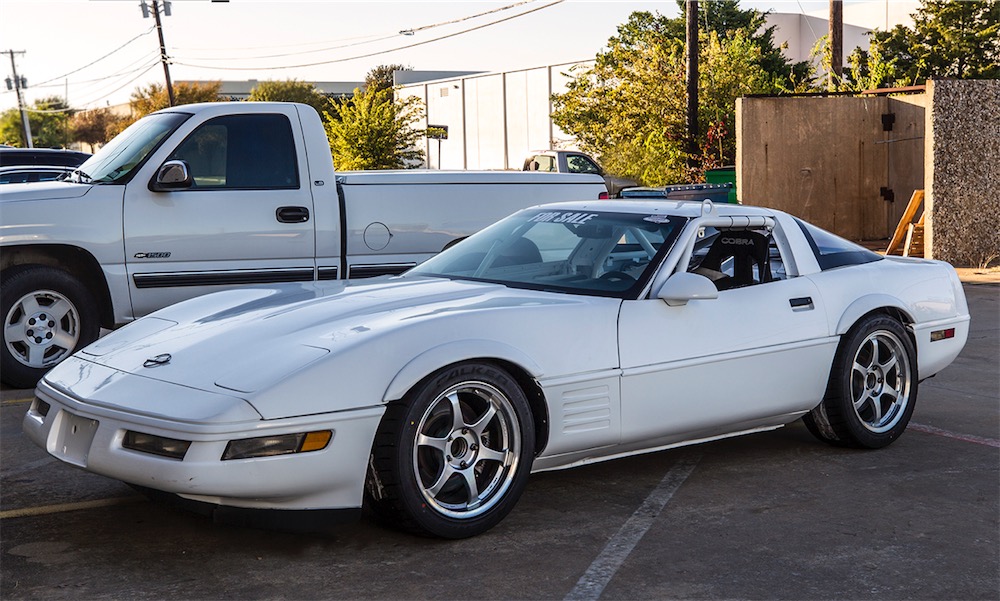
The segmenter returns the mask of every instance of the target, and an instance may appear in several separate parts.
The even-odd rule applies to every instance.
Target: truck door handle
[[[800,297],[798,298],[794,298],[789,300],[790,305],[793,310],[809,310],[814,309],[813,301],[811,297]]]
[[[284,207],[279,207],[276,211],[276,218],[278,222],[285,223],[302,223],[308,221],[309,217],[309,212],[308,208],[299,206],[288,206]]]

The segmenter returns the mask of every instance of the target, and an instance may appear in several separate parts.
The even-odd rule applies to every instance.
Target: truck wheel
[[[485,532],[503,519],[515,505],[526,483],[533,459],[534,429],[531,412],[524,394],[512,377],[503,370],[491,364],[468,362],[446,368],[423,382],[403,400],[389,405],[375,439],[367,490],[369,508],[393,525],[421,534],[454,539],[469,537]]]
[[[842,339],[835,358],[825,399],[803,419],[811,432],[822,440],[835,445],[875,449],[887,446],[903,433],[915,407],[917,395],[917,369],[915,348],[908,334],[898,321],[886,315],[872,315],[861,320]]]
[[[79,349],[98,338],[100,330],[96,303],[92,295],[82,283],[64,271],[50,267],[33,265],[13,267],[4,272],[0,285],[2,289],[3,341],[0,363],[3,382],[18,388],[33,388],[47,371]]]

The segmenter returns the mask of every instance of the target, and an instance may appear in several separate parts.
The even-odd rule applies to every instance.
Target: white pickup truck
[[[98,337],[101,326],[109,329],[181,300],[240,285],[352,278],[401,273],[456,241],[521,208],[545,202],[607,197],[601,176],[501,172],[412,171],[335,173],[323,124],[314,109],[302,104],[231,102],[181,106],[151,114],[132,125],[81,166],[68,181],[6,185],[0,193],[0,293],[3,319],[2,379],[11,386],[32,387],[45,371]]]

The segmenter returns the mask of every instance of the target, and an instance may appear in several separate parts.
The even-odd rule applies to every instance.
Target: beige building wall
[[[1000,80],[939,80],[929,82],[926,122],[927,131],[925,256],[950,262],[955,265],[976,266],[1000,256]]]

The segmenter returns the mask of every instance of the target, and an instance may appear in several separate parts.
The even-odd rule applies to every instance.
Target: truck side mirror
[[[161,166],[150,189],[154,191],[165,191],[190,188],[194,182],[188,164],[182,160],[169,160]]]
[[[657,297],[671,306],[682,306],[693,300],[706,300],[718,298],[718,290],[711,280],[704,276],[688,272],[679,272],[669,277],[659,290]]]

